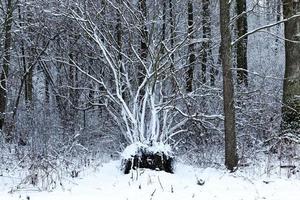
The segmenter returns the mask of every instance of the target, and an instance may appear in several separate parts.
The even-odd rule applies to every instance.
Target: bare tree
[[[285,26],[284,31],[286,40],[285,43],[286,60],[284,80],[283,89],[283,105],[282,109],[283,119],[283,130],[293,133],[299,133],[300,129],[300,58],[299,60],[300,48],[299,42],[300,40],[300,23],[299,18],[295,18],[285,22]],[[298,14],[300,11],[300,1],[283,0],[283,14],[285,19],[286,19]]]
[[[193,90],[193,83],[194,69],[196,60],[195,51],[194,30],[194,18],[193,1],[189,0],[187,4],[188,6],[188,37],[189,41],[188,50],[188,66],[186,76],[186,91],[188,92],[192,92]]]
[[[7,7],[5,20],[4,25],[4,46],[3,63],[0,81],[0,129],[3,129],[3,127],[5,119],[6,112],[7,94],[7,80],[10,66],[11,52],[12,34],[11,34],[13,19],[13,0],[7,0]],[[12,135],[6,135],[6,139],[9,143],[12,139]]]
[[[214,85],[215,81],[215,69],[212,62],[212,58],[211,35],[211,20],[210,1],[208,0],[202,0],[202,16],[203,36],[203,41],[201,51],[201,64],[202,68],[201,77],[201,82],[205,84],[207,80],[207,70],[209,66],[210,68],[210,79],[211,85]]]
[[[148,51],[148,31],[146,23],[147,15],[147,7],[146,0],[139,0],[139,7],[141,14],[140,25],[141,39],[140,52],[140,56],[143,62],[145,62],[147,61]],[[141,64],[139,69],[138,70],[138,85],[141,85],[143,82],[146,76],[146,66],[142,64]],[[141,97],[145,94],[145,90],[143,87],[141,90]]]
[[[237,74],[238,84],[243,84],[244,86],[248,86],[248,74],[247,53],[247,49],[248,37],[246,36],[241,41],[237,43],[237,47],[236,51],[237,55]],[[237,23],[237,32],[238,37],[240,37],[247,33],[248,29],[247,17],[246,8],[246,0],[236,0]]]
[[[232,74],[232,64],[231,43],[230,20],[230,5],[227,0],[220,0],[220,16],[222,16],[220,19],[221,43],[221,59],[223,70],[223,91],[224,111],[225,119],[224,123],[225,127],[225,165],[229,170],[233,170],[237,166],[238,158],[236,150],[236,141],[235,122],[235,118],[234,95],[234,88]]]
[[[175,43],[175,36],[176,38],[175,29],[175,17],[173,11],[174,13],[174,5],[173,0],[169,0],[169,16],[170,34],[170,43],[171,49],[174,49]],[[175,63],[175,56],[173,52],[170,56],[170,68],[172,75],[171,80],[172,78],[172,90],[174,94],[175,92],[176,85],[175,74],[175,66],[174,61]]]
[[[279,22],[281,20],[282,16],[282,0],[277,0],[276,3],[276,21]],[[278,54],[279,38],[276,38],[275,42],[276,48],[275,47],[275,52],[276,56]],[[277,27],[277,33],[280,33],[281,28],[279,24]]]

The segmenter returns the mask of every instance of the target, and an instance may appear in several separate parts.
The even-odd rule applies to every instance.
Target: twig
[[[158,181],[160,185],[160,186],[162,189],[163,192],[164,190],[164,189],[160,180],[159,176],[158,175]]]
[[[293,19],[300,17],[300,15],[295,15],[289,18],[284,19],[280,21],[266,25],[253,30],[249,32],[248,32],[235,40],[230,44],[233,46],[246,37],[255,33],[264,29],[270,28],[274,26],[278,25],[282,23],[284,23]]]
[[[153,197],[156,191],[156,189],[152,192],[150,200],[152,200]]]
[[[18,163],[18,164],[13,167],[11,171],[13,171],[19,166],[21,162],[23,162],[25,158],[26,158],[28,154],[26,154]]]

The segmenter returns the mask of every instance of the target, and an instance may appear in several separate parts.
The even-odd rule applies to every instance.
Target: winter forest
[[[152,199],[160,200],[175,199],[256,200],[286,200],[299,199],[300,193],[300,3],[296,0],[0,0],[0,200],[33,199],[93,200],[97,199],[118,200]]]

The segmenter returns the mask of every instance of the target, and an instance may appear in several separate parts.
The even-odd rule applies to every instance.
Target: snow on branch
[[[272,27],[286,22],[300,17],[299,13],[298,15],[293,15],[292,17],[284,19],[280,21],[273,23],[260,27],[248,32],[240,37],[236,39],[236,40],[231,43],[232,46],[236,45],[238,42],[242,40],[246,37],[260,31],[264,29],[270,28]]]

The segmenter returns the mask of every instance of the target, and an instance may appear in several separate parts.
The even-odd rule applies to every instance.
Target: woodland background
[[[106,156],[117,157],[128,144],[138,141],[157,141],[170,144],[178,158],[197,165],[221,167],[224,162],[225,145],[223,99],[222,51],[221,47],[220,20],[220,3],[216,0],[44,0],[0,0],[0,47],[1,85],[0,94],[1,124],[0,147],[1,171],[14,169],[16,165],[30,171],[38,171],[42,174],[51,174],[63,171],[74,173],[82,167]],[[283,87],[286,64],[285,36],[283,18],[283,2],[279,0],[237,0],[230,3],[230,27],[232,46],[231,53],[234,93],[236,138],[239,161],[238,165],[251,165],[281,159],[291,164],[296,158],[299,128],[287,128],[288,132],[283,131]],[[237,41],[243,34],[275,22],[279,24],[261,29]],[[299,124],[299,109],[295,113],[294,122]]]

